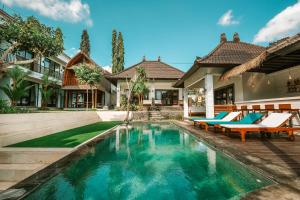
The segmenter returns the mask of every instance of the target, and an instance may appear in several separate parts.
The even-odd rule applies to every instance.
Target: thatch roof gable
[[[274,43],[270,46],[264,51],[256,57],[251,60],[233,68],[225,72],[220,78],[220,80],[225,80],[229,78],[243,73],[250,70],[261,67],[256,71],[267,73],[271,73],[282,69],[288,67],[295,65],[300,64],[299,55],[300,57],[300,33],[294,36],[286,38]],[[298,53],[290,56],[291,57],[286,57],[284,61],[279,62],[277,61],[292,52],[296,52]],[[267,69],[267,61],[271,62],[269,63],[273,68],[271,69]],[[273,58],[279,64],[271,63]],[[297,56],[299,58],[293,58]],[[276,69],[276,64],[278,66]]]

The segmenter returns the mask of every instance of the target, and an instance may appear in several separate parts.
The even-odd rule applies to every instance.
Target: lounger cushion
[[[222,127],[229,128],[278,128],[292,116],[292,114],[288,113],[272,113],[267,117],[264,120],[258,124],[251,124],[247,125],[243,124],[240,125],[236,124],[222,124]]]
[[[199,117],[190,117],[189,119],[193,121],[198,120],[218,120],[223,118],[229,113],[227,112],[221,112],[213,118],[209,118]]]
[[[251,113],[247,115],[242,119],[238,121],[230,121],[214,122],[209,122],[206,124],[213,126],[211,125],[220,124],[252,124],[263,117],[263,114],[259,113]]]
[[[242,112],[230,112],[229,114],[222,119],[220,120],[212,120],[214,119],[210,120],[194,120],[197,122],[218,122],[227,121],[231,121],[238,117],[241,113]]]

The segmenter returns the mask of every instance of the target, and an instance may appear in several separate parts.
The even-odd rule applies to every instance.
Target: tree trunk
[[[1,57],[1,59],[3,62],[4,64],[4,61],[9,54],[10,53],[18,46],[21,45],[19,43],[15,42],[9,47],[9,48],[5,50]]]
[[[86,109],[88,112],[88,99],[89,101],[88,94],[88,87],[87,89],[87,96]]]

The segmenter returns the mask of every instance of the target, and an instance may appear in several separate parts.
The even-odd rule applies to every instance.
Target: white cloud
[[[0,0],[0,2],[10,7],[15,6],[16,6],[32,10],[38,12],[40,15],[45,16],[51,18],[55,20],[60,20],[73,23],[77,23],[82,21],[86,22],[88,26],[92,25],[92,21],[90,18],[90,9],[88,4],[84,3],[80,0],[25,0]]]
[[[112,73],[112,67],[110,66],[105,66],[101,68],[103,68],[103,69],[111,73]]]
[[[227,26],[239,24],[239,21],[235,19],[234,18],[233,13],[232,15],[232,10],[228,10],[226,13],[221,16],[218,22],[219,25],[223,26]]]
[[[71,57],[75,56],[75,54],[76,54],[81,51],[77,48],[73,47],[72,48],[65,50],[66,54],[70,56]]]
[[[255,36],[253,41],[254,43],[265,42],[270,42],[295,34],[300,31],[300,0],[298,0],[298,3],[288,7],[282,11],[274,17],[262,28],[259,31]]]

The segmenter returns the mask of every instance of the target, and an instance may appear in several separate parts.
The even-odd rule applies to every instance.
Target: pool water
[[[271,184],[270,181],[248,169],[232,159],[216,151],[194,137],[186,131],[170,123],[151,124],[143,123],[137,123],[128,128],[121,127],[89,150],[86,154],[75,160],[60,173],[48,181],[28,196],[27,195],[26,199],[106,199],[210,199],[214,200],[223,199],[239,199],[243,194]]]

